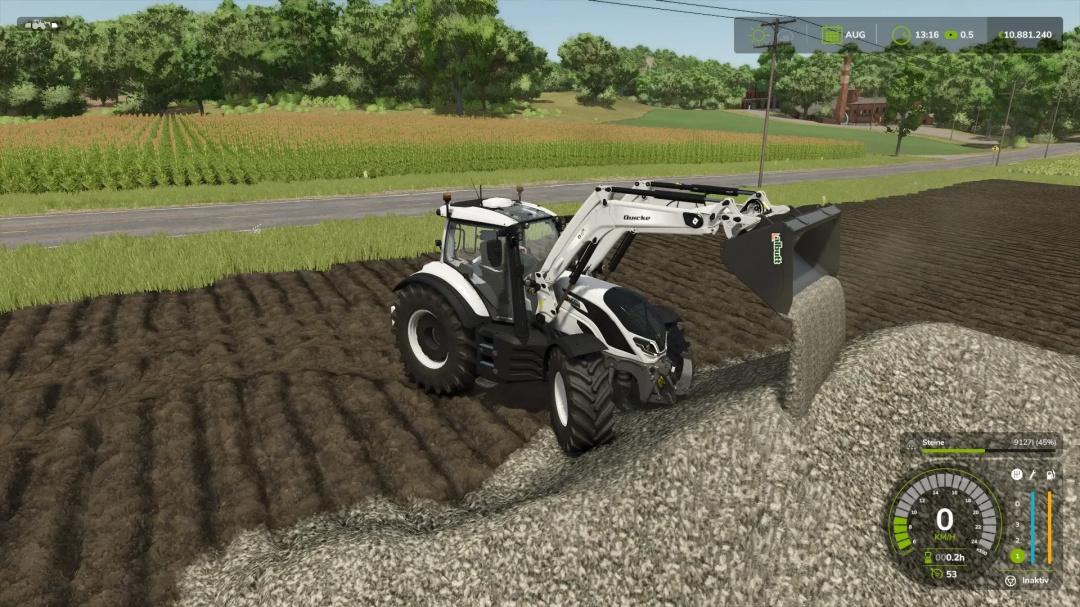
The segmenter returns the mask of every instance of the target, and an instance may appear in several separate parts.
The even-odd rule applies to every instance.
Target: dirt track
[[[376,494],[453,501],[473,489],[545,422],[545,414],[522,410],[508,392],[436,400],[409,387],[400,371],[387,324],[391,286],[426,260],[343,264],[329,271],[233,276],[205,289],[181,293],[152,293],[30,308],[0,317],[0,605],[91,604],[160,604],[174,595],[174,576],[200,552],[225,543],[240,530],[263,524],[275,527]],[[851,335],[916,320],[945,321],[1071,354],[1080,354],[1080,193],[1076,188],[1007,182],[974,183],[913,195],[844,206],[841,277],[848,299],[848,331]],[[719,265],[719,239],[639,238],[613,279],[681,312],[701,363],[707,364],[785,344],[789,328]],[[1029,223],[1017,224],[1015,212],[1036,203],[1040,210]]]

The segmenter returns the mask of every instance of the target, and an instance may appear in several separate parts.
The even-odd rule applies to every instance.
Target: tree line
[[[120,100],[118,111],[159,113],[175,101],[219,100],[234,94],[248,99],[286,91],[321,96],[344,95],[362,106],[378,99],[408,100],[438,106],[452,104],[456,112],[537,97],[543,91],[576,91],[580,103],[610,106],[620,96],[658,107],[705,109],[738,107],[747,88],[767,89],[770,55],[762,53],[756,67],[731,65],[644,46],[617,47],[600,36],[582,32],[558,47],[558,62],[499,17],[496,0],[395,0],[377,5],[370,0],[279,0],[278,5],[237,7],[233,0],[224,0],[213,12],[194,12],[174,4],[155,5],[117,19],[89,23],[78,17],[67,18],[66,27],[57,33],[21,31],[13,26],[0,28],[0,111],[29,115],[65,116],[85,112],[85,99]],[[805,117],[816,103],[828,114],[840,89],[839,74],[845,56],[852,56],[851,85],[865,96],[893,98],[890,113],[904,118],[932,112],[937,123],[989,132],[1002,127],[1012,83],[1018,84],[1010,122],[1016,132],[1041,133],[1061,90],[1061,116],[1054,131],[1080,131],[1080,30],[1065,33],[1063,42],[1023,50],[1010,40],[998,40],[953,54],[930,42],[915,46],[892,45],[880,52],[860,53],[852,44],[836,52],[800,56],[782,45],[777,54],[774,93],[784,109]]]

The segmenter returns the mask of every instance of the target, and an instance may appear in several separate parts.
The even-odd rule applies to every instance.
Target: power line
[[[669,12],[713,17],[718,18],[735,19],[739,17],[724,15],[719,15],[712,13],[704,13],[674,9],[634,4],[630,4],[608,0],[588,0],[594,2],[622,6]]]

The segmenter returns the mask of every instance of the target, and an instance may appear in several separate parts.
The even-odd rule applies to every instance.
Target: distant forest
[[[283,93],[346,97],[356,104],[453,106],[459,115],[467,109],[487,109],[515,100],[529,100],[546,91],[575,91],[581,104],[611,105],[620,96],[658,107],[713,109],[738,106],[748,87],[766,88],[769,69],[769,55],[760,56],[757,67],[731,65],[641,46],[618,48],[600,36],[583,33],[562,43],[557,61],[499,18],[496,0],[398,0],[376,5],[367,0],[280,0],[276,6],[237,7],[232,0],[225,0],[212,12],[194,12],[173,4],[161,4],[109,21],[89,22],[72,16],[60,32],[23,31],[11,25],[0,29],[0,113],[23,116],[72,116],[86,111],[86,99],[118,101],[116,113],[159,113],[175,102],[192,103],[238,97],[257,98]],[[858,53],[854,47],[802,57],[787,49],[779,53],[774,91],[786,110],[803,114],[816,103],[827,114],[839,90],[839,74],[845,53],[853,56],[851,82],[865,96],[886,96],[895,76],[909,81],[915,72],[923,93],[920,105],[941,123],[1000,128],[1013,81],[1023,102],[1014,105],[1010,122],[1021,132],[1041,132],[1061,92],[1060,131],[1080,131],[1080,30],[1066,32],[1062,52],[1020,49],[1007,39],[952,54],[930,42],[914,47],[892,46],[878,53]]]

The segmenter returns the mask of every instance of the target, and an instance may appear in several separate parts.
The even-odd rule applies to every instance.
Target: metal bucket
[[[789,313],[794,296],[821,278],[838,275],[840,259],[840,209],[834,205],[807,205],[800,207],[792,207],[789,212],[773,217],[764,217],[752,230],[740,234],[724,242],[721,247],[722,260],[729,270],[745,284],[768,305],[780,314]]]

